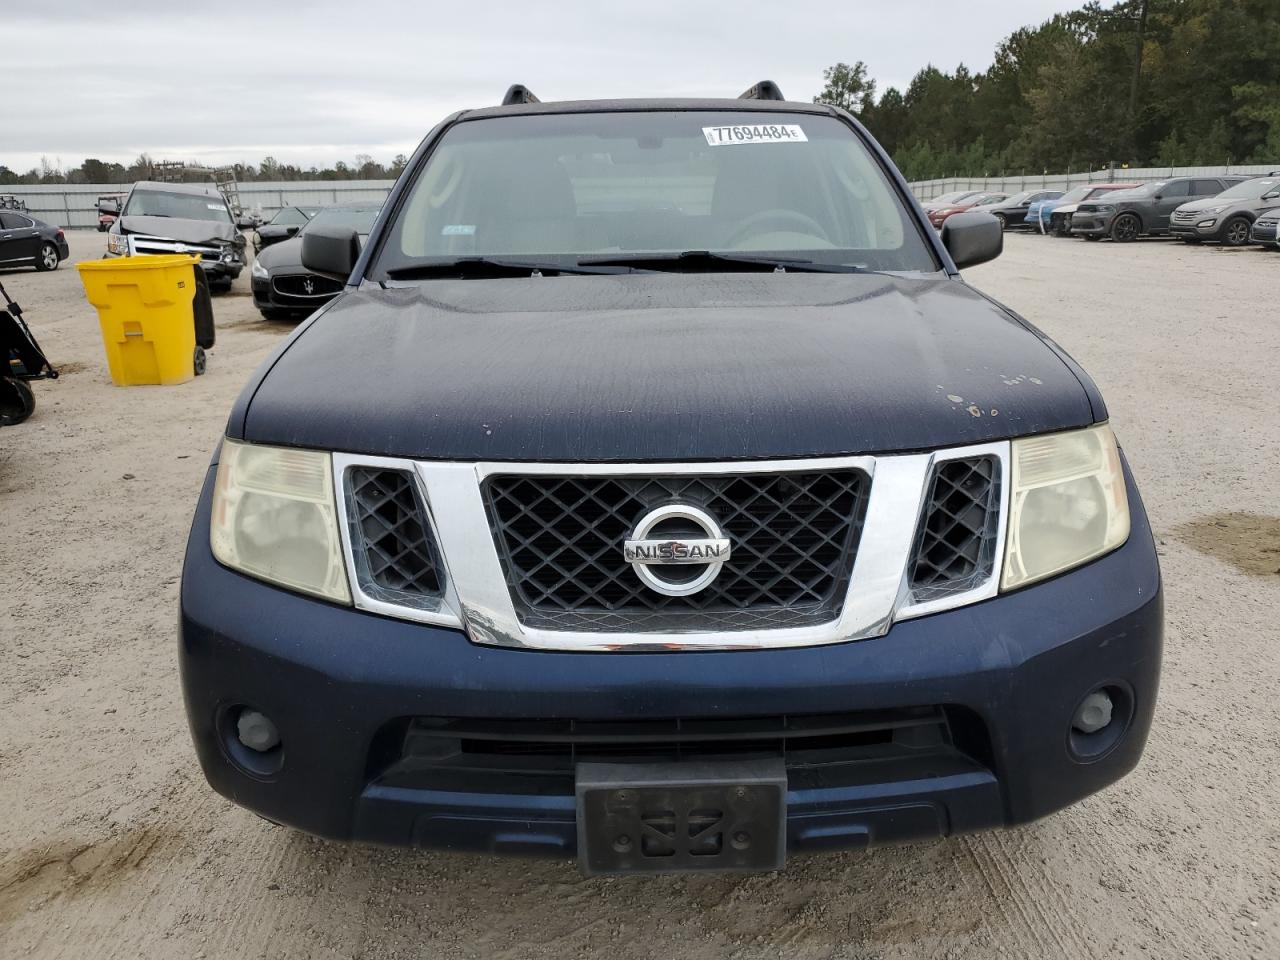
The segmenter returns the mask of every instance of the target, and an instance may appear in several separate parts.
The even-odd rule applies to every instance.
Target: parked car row
[[[1075,236],[1094,241],[1104,239],[1125,243],[1146,236],[1174,236],[1188,243],[1215,242],[1234,247],[1251,243],[1280,248],[1277,230],[1280,220],[1280,171],[1266,176],[1221,176],[1177,177],[1146,183],[1127,182],[1083,185],[1068,191],[1026,191],[1010,196],[979,191],[956,191],[923,203],[931,223],[940,230],[949,217],[971,209],[993,214],[1004,229],[1023,227],[1058,236]]]

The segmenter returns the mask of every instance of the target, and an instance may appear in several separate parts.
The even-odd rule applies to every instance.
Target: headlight
[[[1198,211],[1199,214],[1205,216],[1218,214],[1227,209],[1227,206],[1218,206]]]
[[[341,546],[329,453],[254,445],[225,440],[223,446],[214,489],[210,535],[213,554],[222,564],[247,574],[289,588],[344,603],[351,601]]]
[[[1095,212],[1106,214],[1115,212],[1116,208],[1114,205],[1105,204],[1107,205],[1100,205],[1095,208]]]
[[[255,278],[267,279],[269,275],[267,269],[260,264],[256,259],[251,267],[251,276]]]
[[[129,255],[127,235],[114,233],[109,233],[107,239],[107,248],[109,253],[120,255]]]
[[[1116,442],[1107,423],[1092,428],[1051,435],[1013,440],[1010,509],[1002,588],[1007,590],[1040,580],[1080,565],[1118,547],[1127,539],[1130,527],[1127,493]]]

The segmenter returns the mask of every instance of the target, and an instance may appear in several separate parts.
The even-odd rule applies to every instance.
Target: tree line
[[[239,182],[268,181],[346,180],[368,180],[395,179],[408,163],[408,157],[399,153],[387,166],[364,154],[357,154],[352,165],[338,160],[332,167],[320,168],[313,166],[306,168],[280,162],[272,156],[265,157],[258,165],[237,163],[219,169],[231,169]],[[39,184],[127,184],[151,178],[155,160],[144,153],[129,165],[92,158],[85,159],[79,167],[63,169],[60,163],[43,157],[40,166],[19,174],[0,163],[0,185]],[[189,179],[208,179],[206,174],[194,172]]]
[[[948,72],[930,64],[918,72],[904,92],[891,86],[879,95],[864,63],[839,63],[824,71],[825,87],[814,101],[834,103],[858,115],[891,154],[908,179],[1077,171],[1116,165],[1145,166],[1280,163],[1280,11],[1275,0],[1125,0],[1105,6],[1097,1],[1011,34],[998,45],[990,69],[974,73],[962,64]]]

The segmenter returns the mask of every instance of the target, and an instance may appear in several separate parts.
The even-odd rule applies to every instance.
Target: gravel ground
[[[1126,781],[1028,828],[863,853],[794,859],[780,875],[583,880],[571,864],[340,846],[270,826],[207,789],[188,741],[176,674],[174,630],[181,556],[198,487],[230,404],[249,372],[291,328],[258,320],[244,275],[231,295],[215,298],[219,332],[207,375],[181,387],[118,389],[109,382],[92,310],[69,263],[53,274],[0,274],[64,377],[36,385],[39,407],[32,421],[0,432],[0,907],[0,956],[53,958],[644,957],[1231,958],[1280,956],[1280,657],[1280,451],[1280,320],[1274,298],[1280,255],[1143,241],[1125,247],[1011,235],[1004,257],[967,276],[1045,328],[1098,380],[1147,502],[1165,568],[1168,627],[1164,682],[1146,758]],[[73,257],[99,257],[101,236],[72,234]]]

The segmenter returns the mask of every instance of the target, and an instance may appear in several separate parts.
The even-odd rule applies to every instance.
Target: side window
[[[1207,196],[1213,196],[1221,192],[1226,188],[1221,181],[1210,179],[1198,179],[1193,182],[1193,195],[1202,197]]]
[[[0,228],[7,229],[16,229],[27,228],[33,226],[33,221],[19,215],[11,213],[0,213]]]
[[[1163,199],[1183,198],[1188,196],[1190,191],[1191,181],[1183,180],[1169,183],[1159,191]]]

